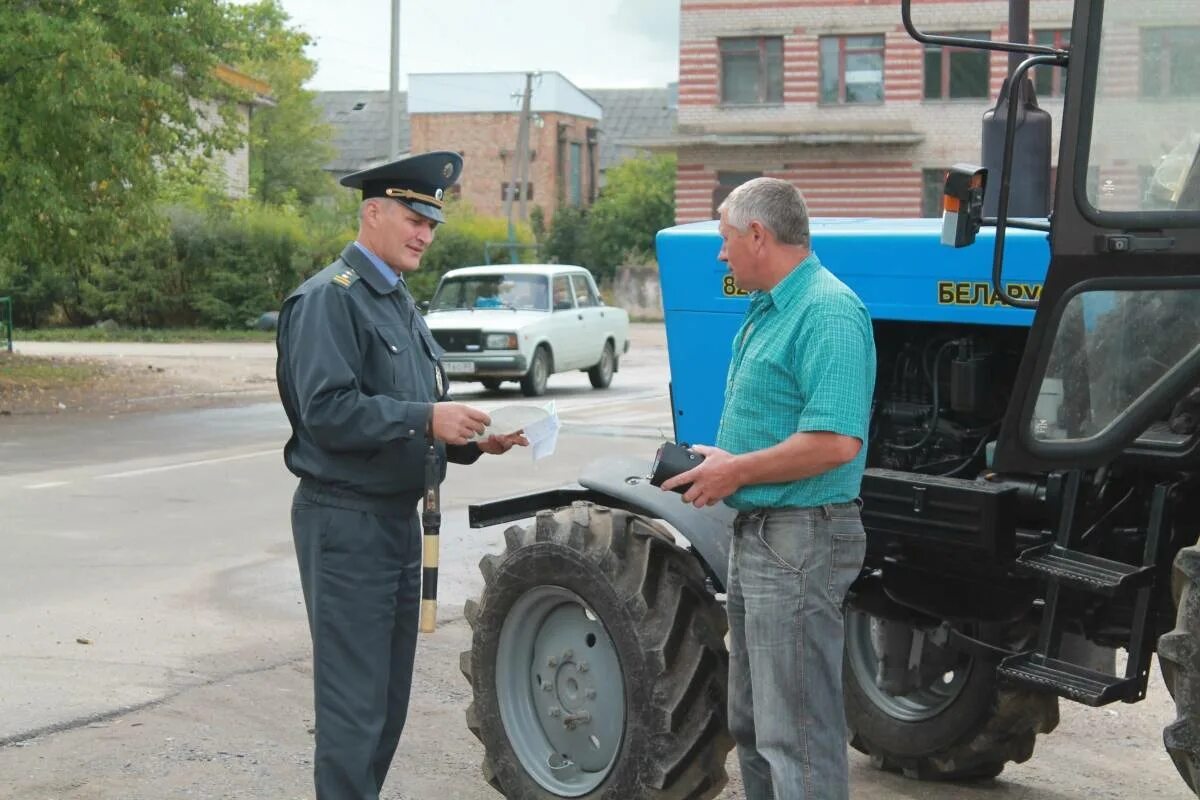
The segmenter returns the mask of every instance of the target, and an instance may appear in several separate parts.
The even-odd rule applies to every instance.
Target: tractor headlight
[[[517,336],[511,333],[489,333],[484,335],[484,347],[488,350],[494,350],[515,349],[518,347]]]

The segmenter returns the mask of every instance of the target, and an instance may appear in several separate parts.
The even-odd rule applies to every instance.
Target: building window
[[[1141,78],[1141,89],[1143,97],[1172,97],[1200,95],[1200,27],[1190,27],[1142,29]]]
[[[942,217],[944,208],[944,188],[947,169],[923,169],[922,174],[922,189],[921,212],[923,217]]]
[[[720,205],[734,188],[748,181],[762,176],[762,172],[732,171],[717,171],[717,187],[713,190],[712,207],[712,215],[714,219],[719,217],[718,209]]]
[[[936,100],[941,99],[987,98],[989,94],[990,72],[990,53],[986,51],[952,47],[926,46],[924,58],[924,98]],[[986,32],[949,33],[956,37],[990,41],[990,34]]]
[[[1066,80],[1066,70],[1060,67],[1044,66],[1033,69],[1036,94],[1040,97],[1060,97],[1064,95]],[[1070,29],[1062,30],[1042,30],[1034,32],[1034,44],[1061,49],[1065,49],[1069,46],[1070,38]]]
[[[781,37],[743,37],[721,39],[719,43],[721,64],[721,103],[734,105],[778,104],[783,102],[783,41]]]
[[[577,207],[583,204],[582,147],[581,143],[571,142],[569,148],[569,204]]]
[[[820,38],[820,63],[821,103],[882,103],[884,98],[883,82],[884,78],[884,36],[828,36]]]
[[[534,197],[534,188],[532,182],[525,183],[525,197],[521,196],[521,184],[516,184],[516,190],[513,195],[512,200],[519,201],[523,199],[527,201],[532,201]],[[509,192],[510,182],[504,181],[501,186],[501,200],[509,200]]]

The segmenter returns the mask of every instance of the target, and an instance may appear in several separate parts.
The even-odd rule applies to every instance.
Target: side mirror
[[[968,164],[958,164],[950,169],[946,177],[943,200],[943,223],[941,241],[943,245],[959,248],[973,244],[983,221],[983,206],[988,169]]]
[[[430,306],[430,301],[426,300],[421,302],[417,305],[421,313],[424,314],[428,313]]]

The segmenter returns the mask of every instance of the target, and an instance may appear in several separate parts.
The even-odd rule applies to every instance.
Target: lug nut
[[[589,670],[589,666],[587,662],[580,662],[577,667],[577,668],[580,673],[584,673]]]
[[[552,683],[546,682],[542,684],[542,690],[545,692],[553,692],[553,688]]]
[[[551,707],[548,711],[549,715],[556,718],[561,715],[561,709],[558,707]]]
[[[562,658],[564,662],[570,660],[573,656],[573,652],[571,649],[567,649],[563,654]]]
[[[554,668],[558,666],[558,661],[555,657],[551,656],[547,662],[549,667]]]
[[[586,690],[585,695],[588,699],[595,699],[597,695],[596,689],[590,689],[590,688]]]

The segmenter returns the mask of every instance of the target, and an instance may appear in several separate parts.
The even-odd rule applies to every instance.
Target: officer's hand
[[[511,434],[490,436],[479,443],[480,450],[488,454],[499,455],[505,453],[514,446],[528,446],[529,442],[521,430]]]
[[[474,436],[483,432],[491,421],[489,416],[484,412],[461,403],[445,402],[433,404],[431,427],[434,438],[448,444],[457,445],[464,445]]]

